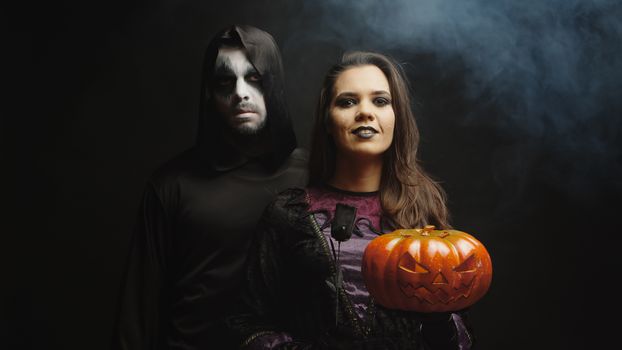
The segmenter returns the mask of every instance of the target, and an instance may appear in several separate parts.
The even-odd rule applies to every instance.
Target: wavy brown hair
[[[316,110],[309,164],[309,185],[321,185],[327,183],[335,172],[336,152],[335,144],[328,132],[330,108],[334,98],[334,85],[340,74],[350,68],[367,65],[374,65],[383,72],[389,82],[392,104],[395,115],[395,125],[393,141],[390,147],[383,155],[383,164],[380,188],[380,196],[382,208],[395,227],[408,228],[422,227],[426,225],[435,225],[440,228],[449,228],[449,217],[444,190],[424,172],[417,157],[417,153],[420,137],[411,106],[410,89],[401,66],[385,55],[376,53],[356,51],[345,53],[339,63],[330,68],[324,80]]]

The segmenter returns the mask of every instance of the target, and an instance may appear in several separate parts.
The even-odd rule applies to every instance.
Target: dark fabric
[[[252,233],[264,207],[283,188],[298,186],[304,181],[306,154],[296,150],[283,166],[275,172],[264,169],[260,163],[251,162],[242,167],[223,174],[205,170],[196,155],[197,150],[192,150],[173,161],[157,172],[149,182],[144,197],[137,228],[133,235],[122,294],[117,332],[113,349],[230,349],[236,345],[224,343],[227,336],[223,318],[234,308],[237,292],[241,289],[245,259]]]
[[[224,319],[235,306],[243,279],[243,268],[252,234],[263,209],[277,193],[289,187],[304,186],[306,181],[306,152],[295,148],[296,143],[290,121],[285,110],[282,87],[282,71],[278,49],[270,35],[254,27],[233,26],[216,35],[206,51],[201,108],[197,145],[169,162],[154,173],[147,184],[135,231],[132,238],[121,290],[112,348],[130,350],[182,349],[186,350],[225,349],[233,348]],[[218,47],[228,43],[231,37],[242,42],[250,60],[261,74],[267,109],[267,125],[273,141],[271,149],[257,158],[246,157],[226,140],[227,128],[213,111],[209,94],[210,79]]]
[[[247,271],[247,285],[243,297],[244,311],[228,319],[228,324],[242,346],[248,345],[256,336],[270,332],[283,332],[289,334],[296,343],[291,343],[291,348],[305,348],[301,343],[311,349],[460,349],[457,341],[456,330],[450,314],[429,315],[386,309],[378,305],[370,305],[369,319],[361,320],[353,311],[351,302],[343,289],[339,289],[338,298],[335,289],[336,266],[324,237],[309,211],[309,204],[306,191],[302,189],[290,189],[280,194],[267,208],[262,217],[250,250]]]
[[[280,349],[287,346],[291,346],[293,341],[291,337],[286,333],[281,332],[279,333],[275,332],[271,332],[256,338],[253,342],[249,344],[246,350],[265,350]]]

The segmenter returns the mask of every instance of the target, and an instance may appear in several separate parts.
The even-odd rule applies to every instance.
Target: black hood
[[[197,143],[200,152],[215,169],[226,170],[234,164],[238,165],[245,162],[246,158],[232,147],[224,138],[226,125],[216,111],[212,99],[214,68],[219,49],[223,46],[240,46],[245,50],[248,59],[262,77],[261,84],[267,111],[266,131],[270,140],[270,151],[262,158],[268,167],[273,168],[280,166],[283,162],[296,147],[296,139],[286,107],[284,95],[284,84],[282,60],[278,47],[272,36],[266,32],[254,27],[245,25],[234,25],[224,29],[215,35],[209,44],[204,57]]]

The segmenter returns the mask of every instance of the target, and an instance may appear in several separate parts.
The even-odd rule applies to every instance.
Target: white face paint
[[[255,134],[263,128],[266,122],[266,109],[264,97],[261,88],[261,77],[246,56],[242,49],[224,47],[219,49],[215,65],[214,84],[214,102],[219,113],[224,117],[226,122],[231,128],[239,133],[248,135]]]

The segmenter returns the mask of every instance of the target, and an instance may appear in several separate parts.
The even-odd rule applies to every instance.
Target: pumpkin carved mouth
[[[471,282],[466,285],[463,284],[452,292],[453,296],[451,296],[440,287],[433,291],[422,284],[415,286],[409,282],[398,281],[399,288],[404,295],[409,298],[416,298],[420,302],[426,302],[433,305],[438,303],[449,304],[454,302],[461,298],[468,299],[475,284],[477,277],[471,280]]]
[[[432,273],[432,269],[419,261],[408,253],[404,253],[401,258],[398,267],[398,284],[399,288],[404,295],[409,298],[416,298],[420,302],[426,302],[433,305],[438,303],[449,304],[454,302],[461,298],[465,299],[469,298],[477,277],[475,273],[480,264],[478,259],[473,255],[469,256],[456,266],[449,270],[445,268]]]

